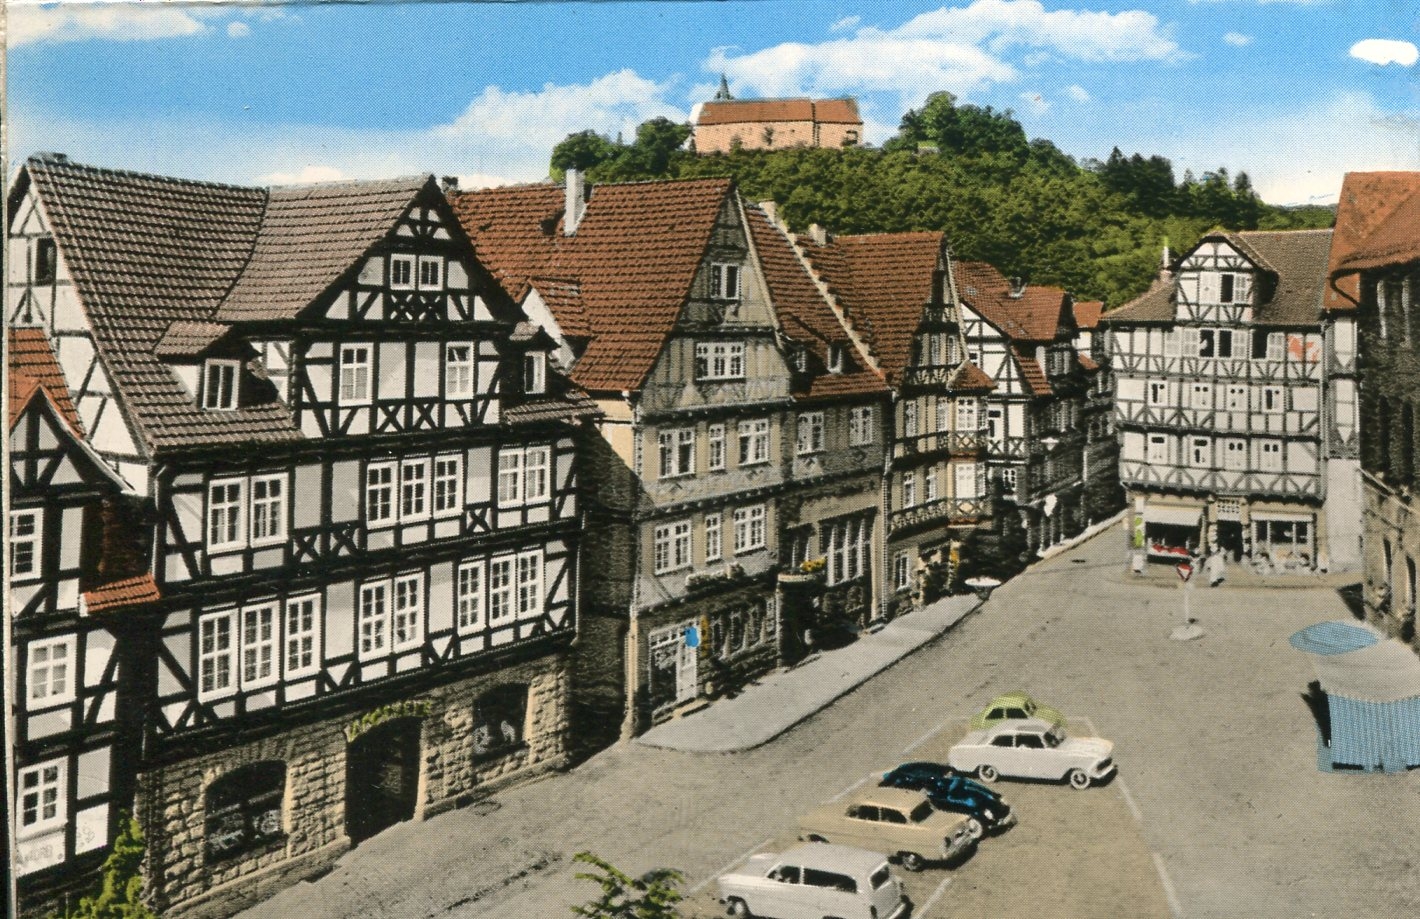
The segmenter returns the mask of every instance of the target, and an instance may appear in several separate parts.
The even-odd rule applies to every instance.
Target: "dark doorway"
[[[421,721],[416,718],[402,718],[386,722],[371,729],[349,744],[347,753],[346,794],[346,816],[347,832],[354,845],[390,826],[413,817],[417,796]]]
[[[1241,559],[1244,550],[1243,537],[1243,528],[1240,521],[1221,520],[1217,525],[1217,543],[1220,548],[1231,557],[1232,561],[1236,563]]]

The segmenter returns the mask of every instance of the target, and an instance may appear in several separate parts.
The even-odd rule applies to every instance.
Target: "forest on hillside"
[[[816,222],[839,234],[945,229],[954,254],[963,259],[988,261],[1008,275],[1068,289],[1079,299],[1100,299],[1113,309],[1145,291],[1157,271],[1165,243],[1176,254],[1190,247],[1209,229],[1299,229],[1331,226],[1333,209],[1319,206],[1283,208],[1261,202],[1244,171],[1232,176],[1222,167],[1197,178],[1190,171],[1178,178],[1168,158],[1113,150],[1107,159],[1076,161],[1047,139],[1029,139],[1011,112],[961,103],[942,91],[902,117],[897,135],[880,147],[806,148],[699,155],[686,148],[691,128],[660,118],[643,123],[630,143],[588,131],[571,134],[554,148],[550,162],[555,177],[570,167],[584,170],[592,182],[732,176],[748,201],[776,200],[782,217],[797,232]]]

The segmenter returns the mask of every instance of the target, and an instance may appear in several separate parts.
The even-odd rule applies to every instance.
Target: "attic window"
[[[794,349],[792,360],[794,368],[797,372],[803,373],[808,371],[809,360],[808,349],[801,347]]]
[[[210,359],[204,365],[202,400],[202,408],[210,410],[233,410],[237,408],[237,376],[240,365],[238,361]]]
[[[56,246],[53,238],[45,237],[36,240],[34,262],[33,283],[37,285],[51,284],[55,281],[57,268]]]
[[[715,263],[711,267],[711,290],[710,295],[712,299],[734,300],[740,298],[740,266],[736,264]]]
[[[829,372],[835,374],[840,374],[844,372],[846,363],[846,350],[844,345],[840,343],[833,343],[829,345],[828,368]]]
[[[546,389],[546,355],[540,351],[524,355],[524,393],[529,394],[543,394]]]
[[[414,269],[416,258],[411,255],[390,255],[390,287],[398,289],[410,289],[414,287]]]
[[[1220,273],[1219,301],[1221,304],[1246,303],[1249,299],[1249,276],[1245,274],[1231,273]]]

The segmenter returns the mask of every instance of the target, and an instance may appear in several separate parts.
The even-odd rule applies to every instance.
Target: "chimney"
[[[1165,238],[1162,252],[1159,276],[1160,280],[1167,281],[1172,278],[1171,261],[1171,254],[1167,238]]]
[[[452,175],[446,175],[441,177],[440,183],[442,191],[447,195],[458,190],[459,186],[459,177]]]
[[[772,224],[782,229],[786,229],[779,219],[777,206],[777,202],[773,200],[759,202],[759,207],[767,216]]]
[[[827,246],[829,239],[829,235],[827,229],[820,224],[814,223],[808,227],[808,234],[811,240],[818,246]]]
[[[573,168],[568,168],[565,174],[565,204],[563,221],[564,225],[564,235],[569,236],[574,235],[585,210],[585,180],[580,170]]]

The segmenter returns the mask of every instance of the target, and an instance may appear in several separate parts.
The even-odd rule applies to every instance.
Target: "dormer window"
[[[1250,292],[1249,275],[1241,273],[1220,273],[1219,300],[1220,304],[1245,303],[1249,301]]]
[[[724,380],[743,379],[745,375],[745,344],[741,342],[698,342],[695,346],[695,375],[697,380]]]
[[[529,394],[541,394],[545,392],[546,386],[546,355],[540,351],[524,355],[524,393]]]
[[[203,408],[209,410],[235,410],[237,406],[237,379],[240,366],[239,361],[210,359],[204,364],[202,403]]]
[[[846,365],[846,347],[841,343],[833,343],[829,345],[828,360],[828,369],[830,373],[836,374],[840,374],[844,372]]]
[[[55,242],[50,236],[36,239],[34,255],[33,284],[42,285],[52,284],[56,280],[57,266],[57,254]]]
[[[807,349],[802,347],[796,349],[793,353],[792,360],[793,368],[800,373],[807,373],[809,365],[809,357]]]
[[[739,264],[717,263],[711,265],[711,288],[710,295],[712,299],[731,300],[737,300],[740,296],[740,278],[741,268]]]

